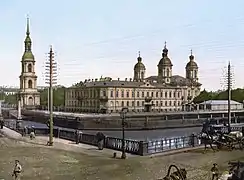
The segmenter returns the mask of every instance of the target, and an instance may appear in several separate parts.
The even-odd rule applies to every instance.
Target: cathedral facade
[[[180,111],[184,105],[190,104],[194,98],[200,94],[201,87],[201,83],[198,82],[198,66],[192,53],[190,54],[188,62],[185,67],[185,77],[178,75],[173,75],[172,62],[168,54],[168,50],[165,42],[165,46],[163,49],[162,56],[157,66],[158,68],[157,76],[152,76],[146,77],[146,68],[142,61],[142,56],[138,55],[137,62],[134,67],[134,77],[129,79],[121,80],[120,79],[114,80],[109,77],[97,79],[90,79],[78,85],[68,88],[67,89],[65,95],[65,107],[67,111],[78,112],[103,112],[108,113],[121,111],[122,107],[127,107],[130,111],[139,112],[145,112],[154,111],[158,112],[173,111]]]
[[[21,107],[24,108],[28,108],[32,109],[39,105],[40,105],[40,94],[37,89],[37,77],[35,73],[35,60],[34,56],[32,52],[32,42],[30,36],[29,22],[29,18],[28,17],[27,22],[26,37],[24,43],[25,48],[24,53],[22,57],[21,64],[21,73],[19,77],[20,80],[19,99],[21,103]]]

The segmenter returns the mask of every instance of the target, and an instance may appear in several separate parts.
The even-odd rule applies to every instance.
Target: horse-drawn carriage
[[[215,124],[211,124],[209,120],[206,120],[204,124],[203,123],[203,127],[199,137],[202,141],[202,142],[205,146],[205,150],[206,150],[208,143],[212,149],[214,149],[212,145],[216,145],[218,149],[228,148],[230,150],[237,148],[243,149],[244,145],[244,138],[243,134],[242,129],[244,126],[244,124],[231,124],[231,126],[230,127],[225,124],[219,125]]]

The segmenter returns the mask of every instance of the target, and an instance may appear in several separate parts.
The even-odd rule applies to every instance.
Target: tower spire
[[[24,54],[22,58],[25,59],[34,59],[34,57],[31,50],[32,42],[30,36],[30,28],[29,17],[27,14],[27,18],[26,31],[26,35],[24,43],[25,45],[25,50]]]
[[[138,51],[138,59],[137,57],[138,62],[141,62],[142,60],[140,53],[140,51]]]
[[[30,35],[29,24],[29,15],[27,15],[27,24],[26,35],[29,36]]]
[[[167,57],[168,51],[167,46],[167,42],[165,41],[164,45],[165,43],[162,55],[162,57]]]
[[[190,52],[190,56],[189,57],[190,61],[193,61],[194,60],[194,56],[191,48]]]

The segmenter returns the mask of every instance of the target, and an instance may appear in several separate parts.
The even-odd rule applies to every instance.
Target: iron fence
[[[178,137],[174,138],[163,138],[158,140],[148,141],[128,140],[127,138],[125,141],[126,152],[129,153],[139,155],[145,155],[158,153],[170,151],[179,149],[188,148],[201,145],[201,143],[199,139],[196,135],[192,134],[191,136]],[[75,141],[76,137],[75,130],[71,130],[59,128],[54,128],[54,137],[58,138],[67,139],[65,140]],[[123,139],[113,137],[105,136],[104,141],[104,148],[107,148],[120,151],[122,150],[122,143]],[[80,133],[79,136],[79,142],[91,145],[97,145],[98,141],[96,135],[92,134]],[[33,127],[28,127],[27,130],[22,129],[18,129],[14,123],[9,121],[5,123],[5,126],[11,129],[19,132],[25,134],[29,134],[33,128]],[[34,132],[38,136],[49,136],[49,128],[38,128],[34,127]]]

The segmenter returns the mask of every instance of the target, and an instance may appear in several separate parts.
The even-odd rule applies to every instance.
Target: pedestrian
[[[75,140],[76,144],[79,144],[80,138],[80,134],[78,130],[76,130],[75,133]]]
[[[35,139],[35,130],[33,126],[32,126],[31,130],[30,137],[31,140]]]
[[[211,167],[212,176],[212,180],[218,180],[219,176],[219,171],[216,163],[214,163],[212,169]]]
[[[25,128],[24,126],[25,136],[28,135],[28,129],[26,125]]]
[[[102,132],[98,132],[96,135],[98,149],[101,150],[103,150],[104,146],[104,142],[105,136]]]
[[[20,164],[19,160],[15,160],[15,164],[12,176],[12,178],[13,176],[15,180],[20,180],[20,178],[22,171],[22,166]]]
[[[1,129],[3,129],[4,123],[3,119],[1,119],[0,122]]]

